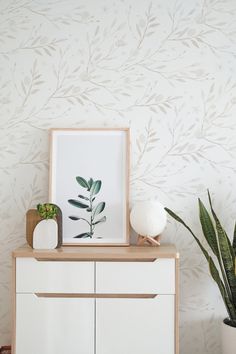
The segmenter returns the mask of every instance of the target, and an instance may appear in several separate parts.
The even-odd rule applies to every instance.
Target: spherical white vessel
[[[156,201],[143,201],[141,202],[137,202],[134,206],[131,211],[130,218],[130,222],[132,227],[139,235],[146,236],[154,237],[161,234],[165,228],[167,221],[167,216],[164,207],[160,202]]]

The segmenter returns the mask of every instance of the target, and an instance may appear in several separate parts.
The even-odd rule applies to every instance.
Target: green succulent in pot
[[[208,190],[208,197],[211,215],[210,214],[200,199],[198,199],[199,209],[199,216],[203,234],[211,250],[213,258],[198,238],[187,224],[177,215],[172,210],[165,208],[168,214],[185,227],[191,234],[199,246],[207,261],[209,266],[209,270],[211,275],[218,287],[225,305],[228,314],[228,318],[224,320],[224,323],[232,327],[236,327],[236,266],[235,262],[236,254],[236,223],[235,226],[232,244],[213,208],[210,194]]]
[[[37,211],[41,219],[36,225],[33,231],[33,249],[52,249],[56,248],[60,245],[58,229],[58,223],[57,216],[59,215],[60,209],[54,204],[48,203],[43,204],[37,204]]]
[[[38,204],[37,206],[37,210],[39,214],[42,219],[55,219],[58,213],[58,209],[56,205],[50,203],[46,203],[44,204]]]

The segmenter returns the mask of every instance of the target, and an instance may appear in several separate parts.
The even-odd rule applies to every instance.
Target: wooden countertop
[[[175,246],[171,244],[163,244],[159,247],[143,246],[131,246],[125,247],[115,246],[111,247],[109,246],[88,246],[75,246],[73,247],[69,246],[65,246],[57,249],[49,250],[35,250],[29,247],[28,245],[20,247],[12,252],[13,257],[32,257],[41,260],[98,260],[103,261],[136,260],[145,260],[149,261],[154,260],[158,258],[179,258],[179,254],[177,251]]]

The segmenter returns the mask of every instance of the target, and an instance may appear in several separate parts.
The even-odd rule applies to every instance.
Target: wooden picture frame
[[[125,246],[129,245],[129,140],[129,128],[96,128],[70,129],[58,128],[50,130],[50,164],[49,187],[49,201],[61,207],[63,222],[63,245],[72,245]]]

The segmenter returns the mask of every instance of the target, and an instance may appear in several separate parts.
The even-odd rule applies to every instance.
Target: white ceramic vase
[[[222,323],[221,334],[222,350],[222,354],[235,354],[236,352],[236,327],[232,327],[224,323],[224,320]]]
[[[44,219],[46,220],[41,220],[36,226],[33,232],[33,248],[36,249],[54,249],[57,247],[58,243],[58,225],[56,220],[52,219]]]

